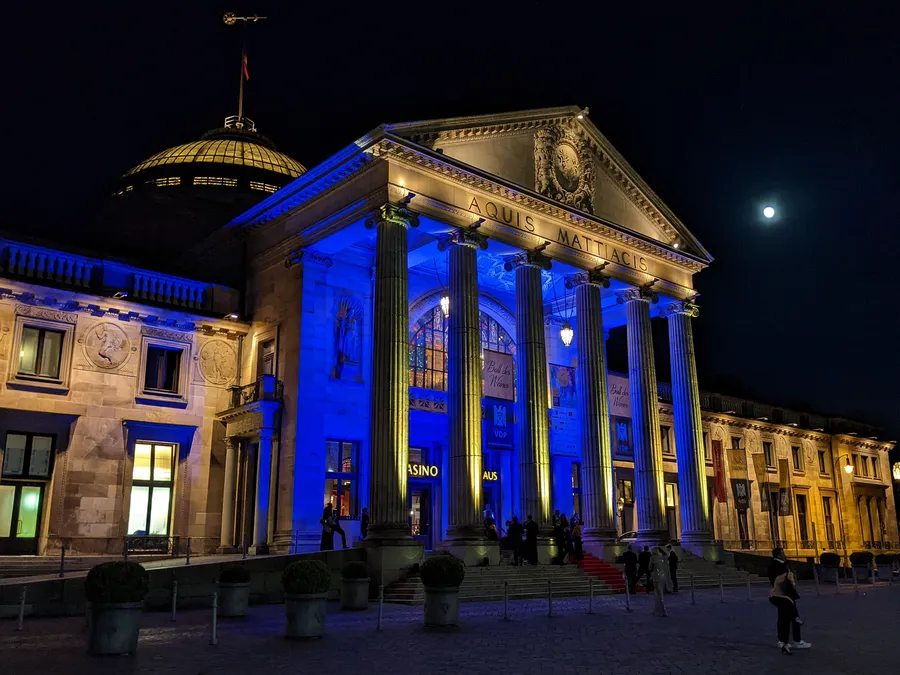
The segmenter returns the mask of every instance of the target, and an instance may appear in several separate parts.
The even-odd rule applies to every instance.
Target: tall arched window
[[[414,325],[409,345],[409,386],[444,391],[448,390],[446,377],[448,352],[447,331],[449,327],[449,320],[444,316],[441,307],[437,305],[422,316]],[[515,355],[515,344],[506,330],[492,317],[480,310],[481,348]]]

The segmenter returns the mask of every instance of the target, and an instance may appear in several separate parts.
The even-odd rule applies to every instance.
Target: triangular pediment
[[[491,174],[555,201],[568,208],[589,214],[619,228],[708,261],[711,256],[613,147],[579,108],[572,106],[498,114],[385,125],[385,131],[436,151],[448,157]]]

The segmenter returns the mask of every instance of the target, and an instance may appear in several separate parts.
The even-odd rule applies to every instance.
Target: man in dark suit
[[[508,526],[507,537],[510,547],[513,551],[515,565],[518,566],[522,564],[522,540],[524,529],[521,523],[519,523],[517,516],[513,516],[512,520]]]
[[[531,514],[529,514],[524,527],[525,533],[525,558],[534,566],[538,565],[537,542],[539,529]]]
[[[628,586],[630,593],[634,594],[637,580],[637,575],[638,557],[634,552],[630,543],[622,556],[622,560],[625,566],[625,573]]]
[[[645,546],[638,556],[638,565],[637,578],[639,582],[646,577],[645,590],[648,594],[652,588],[650,570],[651,554],[649,546]]]

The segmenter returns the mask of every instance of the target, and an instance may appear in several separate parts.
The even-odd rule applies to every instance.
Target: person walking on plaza
[[[531,565],[538,565],[537,541],[538,533],[539,529],[531,514],[529,514],[524,525],[525,537],[525,557]]]
[[[576,562],[584,559],[582,536],[582,525],[580,519],[576,516],[573,515],[571,529],[571,536],[573,544],[573,556]]]
[[[777,609],[777,625],[778,645],[784,655],[792,655],[791,634],[793,635],[793,648],[802,649],[808,649],[812,644],[802,639],[801,634],[801,626],[803,622],[800,618],[796,603],[799,598],[794,575],[787,564],[783,549],[776,547],[773,551],[773,558],[769,565],[768,572],[771,588],[769,597],[770,601]]]
[[[637,581],[645,583],[645,592],[649,594],[651,587],[651,577],[650,572],[651,554],[649,546],[645,546],[638,556],[638,562]]]
[[[629,592],[634,595],[637,578],[637,573],[638,557],[632,549],[632,545],[630,543],[622,556],[622,561],[625,566],[626,581],[628,585]]]
[[[670,543],[666,548],[667,557],[669,569],[669,574],[671,581],[672,593],[678,593],[678,583],[677,572],[679,561],[678,556],[674,550],[673,546]]]
[[[507,540],[509,545],[513,552],[514,562],[515,566],[520,566],[522,562],[522,538],[524,529],[517,516],[513,516],[512,520],[508,526]]]
[[[652,576],[655,598],[654,615],[661,617],[667,617],[667,612],[665,607],[664,598],[665,590],[668,584],[668,562],[666,553],[662,547],[656,547],[651,558],[650,567],[650,576]]]

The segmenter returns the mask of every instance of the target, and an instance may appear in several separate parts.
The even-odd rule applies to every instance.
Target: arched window
[[[444,316],[440,306],[436,305],[422,316],[413,328],[409,346],[409,386],[442,391],[447,391],[447,381],[446,377],[448,353],[447,333],[449,326],[449,319]],[[493,317],[480,310],[481,348],[494,351],[515,355],[515,344],[506,330]]]

